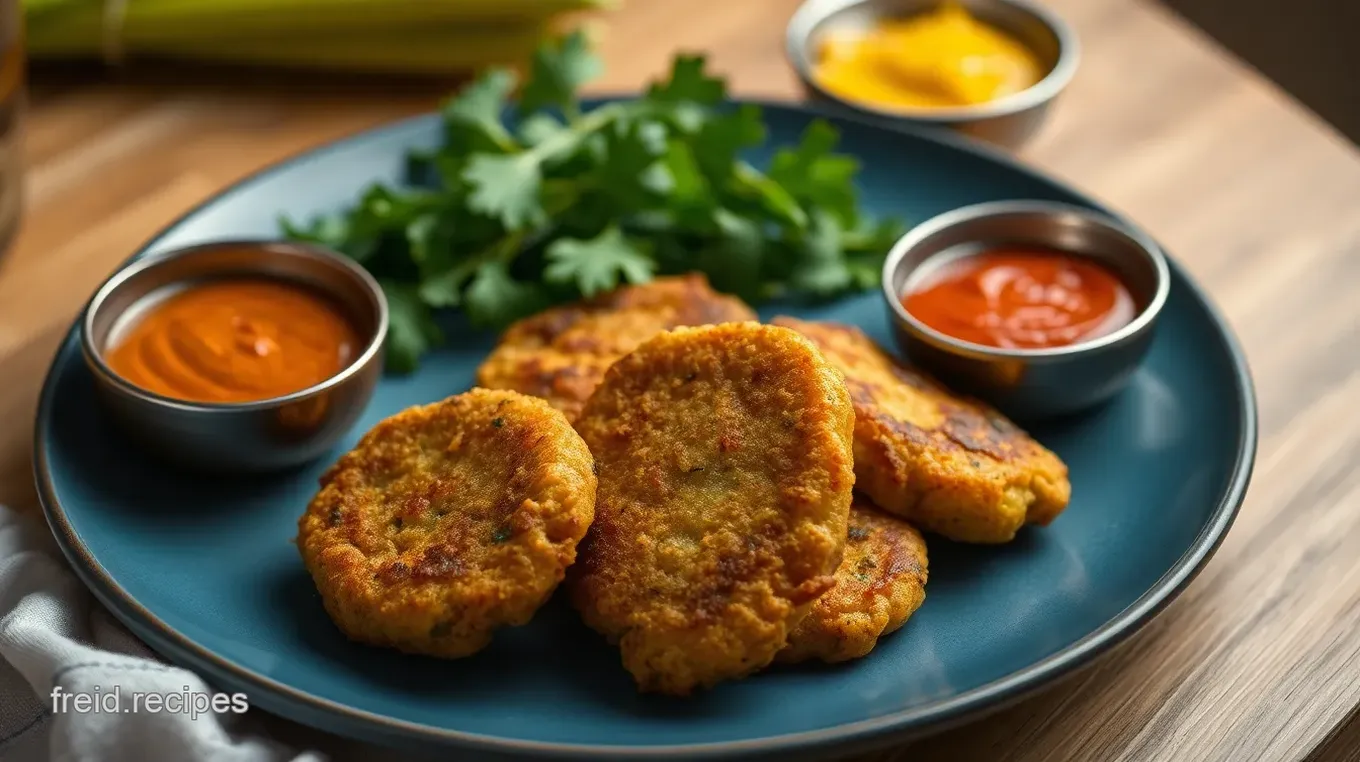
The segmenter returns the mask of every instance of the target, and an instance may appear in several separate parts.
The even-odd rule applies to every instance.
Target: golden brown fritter
[[[794,662],[815,659],[833,663],[865,656],[874,648],[879,638],[900,628],[924,601],[927,576],[926,544],[918,531],[902,520],[879,512],[857,497],[851,508],[845,555],[835,574],[835,586],[818,599],[811,612],[790,634],[787,645],[777,656],[779,662]]]
[[[469,655],[485,646],[499,626],[525,624],[559,584],[593,518],[596,483],[590,451],[561,414],[543,401],[513,392],[477,389],[433,404],[410,408],[379,423],[321,477],[321,489],[299,521],[298,546],[331,618],[351,639],[404,651],[451,658]]]
[[[513,324],[478,370],[477,379],[479,386],[514,390],[546,399],[573,421],[610,365],[645,341],[663,331],[678,327],[756,320],[756,314],[739,299],[712,291],[704,275],[696,273],[684,276],[660,278],[646,284],[623,287],[580,303],[551,309]]]
[[[954,395],[929,378],[898,363],[855,327],[780,317],[773,322],[798,331],[815,342],[831,362],[843,372],[856,412],[855,451],[857,486],[885,511],[904,517],[920,528],[963,542],[996,543],[1009,542],[1024,523],[1047,525],[1067,506],[1071,491],[1066,464],[994,409]]]
[[[624,664],[642,690],[681,694],[766,667],[785,643],[788,633],[830,586],[844,547],[853,480],[852,451],[853,412],[842,379],[810,342],[792,331],[751,322],[681,329],[654,337],[611,367],[576,424],[598,463],[600,482],[595,523],[568,578],[573,601],[589,625],[620,645]]]

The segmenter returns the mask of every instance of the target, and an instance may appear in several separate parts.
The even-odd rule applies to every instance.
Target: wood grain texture
[[[1208,288],[1240,334],[1258,387],[1262,435],[1256,475],[1238,522],[1211,564],[1176,603],[1131,641],[1072,680],[980,722],[867,760],[925,762],[963,760],[1287,760],[1360,739],[1355,722],[1341,726],[1360,702],[1360,348],[1360,156],[1347,144],[1269,84],[1160,8],[1131,0],[1052,0],[1084,39],[1084,64],[1047,128],[1023,156],[1142,222]],[[326,140],[430,107],[449,83],[402,85],[157,69],[79,79],[66,74],[38,81],[28,128],[29,209],[17,246],[0,262],[0,419],[12,423],[0,429],[0,501],[32,506],[29,454],[34,399],[56,343],[94,286],[151,234],[224,185],[272,161]],[[675,50],[707,50],[739,94],[794,98],[796,83],[781,57],[782,27],[797,0],[636,0],[612,17],[603,45],[609,66],[601,91],[631,89],[663,71]]]

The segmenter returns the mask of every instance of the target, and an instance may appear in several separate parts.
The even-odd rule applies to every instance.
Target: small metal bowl
[[[869,28],[876,19],[884,17],[906,17],[938,8],[940,0],[808,0],[794,14],[786,29],[786,54],[811,100],[878,123],[910,125],[949,129],[1008,148],[1018,148],[1036,132],[1046,117],[1050,105],[1070,82],[1078,66],[1079,52],[1076,34],[1061,18],[1038,3],[1027,0],[963,0],[968,11],[982,21],[1010,34],[1038,56],[1047,73],[1039,82],[1024,91],[983,104],[956,108],[926,109],[895,108],[848,100],[821,88],[814,75],[817,52],[824,34],[832,30]]]
[[[108,411],[128,434],[165,459],[194,470],[217,472],[259,472],[288,468],[312,460],[334,446],[362,413],[381,375],[389,309],[379,284],[362,268],[341,255],[321,247],[296,243],[253,241],[223,241],[189,247],[134,261],[113,275],[96,292],[83,312],[81,344],[84,358],[95,378],[98,392]],[[104,352],[153,304],[194,283],[229,277],[265,277],[295,282],[330,297],[369,341],[353,363],[326,381],[284,396],[243,403],[197,403],[170,398],[144,390],[116,374],[104,360]]]
[[[1170,288],[1169,270],[1160,248],[1147,236],[1111,218],[1083,208],[1053,202],[1005,201],[979,204],[950,211],[916,226],[894,245],[885,260],[882,283],[897,343],[909,360],[958,389],[988,400],[1013,418],[1029,421],[1074,413],[1110,399],[1125,386],[1146,353]],[[1115,332],[1068,346],[1043,349],[1006,349],[975,344],[935,331],[911,315],[900,299],[937,268],[957,259],[1004,245],[1035,245],[1091,258],[1118,274],[1140,310],[1130,323]]]

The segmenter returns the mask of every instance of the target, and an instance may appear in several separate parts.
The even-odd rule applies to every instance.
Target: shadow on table
[[[1360,762],[1360,709],[1353,710],[1349,718],[1343,723],[1306,757],[1306,762]]]

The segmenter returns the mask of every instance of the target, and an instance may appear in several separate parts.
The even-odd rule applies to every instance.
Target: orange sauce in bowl
[[[979,345],[1011,349],[1039,349],[1066,346],[1098,338],[1116,331],[1134,320],[1138,311],[1129,290],[1111,270],[1089,259],[1046,249],[1013,248],[992,250],[950,262],[902,297],[903,306],[922,323],[944,334]]]
[[[105,353],[105,360],[114,372],[137,386],[160,395],[186,401],[210,403],[236,403],[268,399],[300,391],[330,378],[348,366],[362,349],[362,339],[347,318],[328,299],[300,285],[269,279],[241,279],[209,282],[188,287],[156,304]]]

